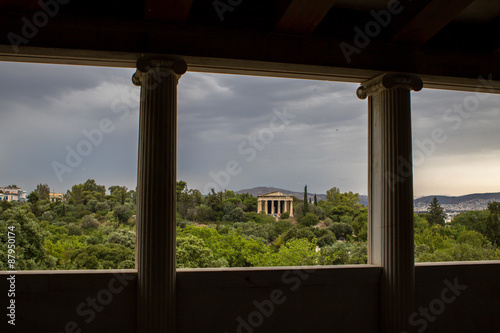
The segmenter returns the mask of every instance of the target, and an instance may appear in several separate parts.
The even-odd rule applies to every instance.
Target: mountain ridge
[[[428,206],[435,196],[446,211],[455,211],[478,210],[486,209],[488,201],[500,201],[500,192],[492,192],[490,193],[475,193],[459,196],[433,195],[425,196],[414,199],[414,203],[415,211],[421,212],[426,211]],[[303,197],[303,192],[299,192],[273,187],[260,186],[252,188],[237,191],[234,193],[248,193],[256,197],[263,194],[277,191],[289,195],[293,195],[302,201]],[[368,195],[359,195],[360,201],[364,206],[368,205]],[[316,194],[318,200],[326,200],[326,194]],[[308,198],[313,199],[315,194],[313,193],[308,193]]]

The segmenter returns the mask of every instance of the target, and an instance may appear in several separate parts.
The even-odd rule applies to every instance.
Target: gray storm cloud
[[[235,190],[257,186],[275,186],[300,191],[306,183],[310,191],[322,194],[335,185],[344,191],[353,191],[365,194],[367,189],[367,104],[355,96],[356,84],[334,82],[195,73],[189,72],[181,78],[178,89],[178,178],[187,181],[189,187],[203,190],[208,183],[215,182],[213,175],[225,171],[229,162],[237,161],[240,172],[230,178],[226,188]],[[0,186],[15,183],[30,191],[39,183],[47,183],[56,191],[63,191],[91,177],[107,187],[118,184],[134,188],[136,183],[138,120],[138,88],[131,84],[132,69],[5,63],[0,63],[0,154]],[[419,165],[415,167],[415,194],[459,194],[488,191],[495,186],[500,190],[500,178],[493,174],[492,166],[500,161],[498,124],[500,97],[491,95],[487,98],[477,98],[480,102],[474,110],[460,113],[455,105],[466,105],[470,109],[473,94],[425,89],[413,95],[413,131],[415,158],[420,157],[419,150],[425,154]],[[87,156],[81,156],[81,161],[70,166],[66,162],[68,151],[83,149],[82,141],[92,141],[83,133],[96,133],[102,120],[110,120],[113,130],[100,136],[96,134]],[[429,145],[435,129],[440,129],[447,140]],[[54,161],[69,167],[60,180],[53,167]],[[480,172],[468,175],[467,181],[459,179],[471,167]],[[284,121],[275,115],[285,112],[291,117]]]

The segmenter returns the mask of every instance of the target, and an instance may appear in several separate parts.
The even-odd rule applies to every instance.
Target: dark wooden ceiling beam
[[[276,31],[284,33],[299,34],[309,35],[314,32],[317,27],[321,22],[333,5],[336,0],[319,0],[315,1],[307,0],[292,0],[290,4],[276,26]]]
[[[500,54],[500,36],[498,32],[500,31],[500,16],[488,24],[485,30],[485,33],[489,35],[492,43],[492,48],[494,49],[494,53],[499,54]]]
[[[415,46],[422,46],[451,21],[471,4],[475,0],[433,0],[428,4],[401,29],[394,36],[390,42]]]
[[[77,19],[60,15],[26,43],[20,43],[19,50],[24,46],[59,49],[63,55],[68,50],[78,51],[85,55],[86,50],[102,52],[105,56],[109,52],[157,54],[172,54],[209,59],[220,59],[221,64],[238,61],[242,64],[249,62],[264,62],[271,65],[288,64],[291,69],[301,66],[322,66],[326,68],[343,68],[346,72],[365,71],[384,71],[407,72],[423,75],[456,78],[466,78],[476,80],[481,75],[485,77],[491,76],[492,80],[500,80],[500,55],[490,53],[436,50],[373,42],[358,53],[352,56],[352,60],[349,64],[339,46],[344,40],[321,36],[306,36],[216,27],[170,24],[130,20],[108,19]],[[17,17],[0,13],[0,31],[13,31],[20,34],[22,23]],[[0,59],[13,60],[17,54],[6,34],[0,34]]]
[[[42,9],[36,0],[1,0],[0,5],[0,9],[3,10],[11,10],[25,12],[30,12]]]
[[[186,21],[189,15],[191,8],[193,0],[145,0],[145,19],[153,21],[176,23],[181,23]]]

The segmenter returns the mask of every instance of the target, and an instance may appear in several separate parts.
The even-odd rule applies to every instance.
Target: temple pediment
[[[275,192],[271,192],[260,195],[258,197],[275,196],[284,196],[286,195],[282,193],[277,191],[273,191]]]

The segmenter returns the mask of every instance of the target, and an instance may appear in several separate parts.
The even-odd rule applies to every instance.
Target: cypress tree
[[[304,207],[303,212],[304,216],[308,211],[308,207],[307,194],[307,184],[304,189]]]
[[[314,205],[317,206],[317,197],[315,193],[314,198]]]
[[[437,224],[444,226],[445,224],[445,216],[444,210],[439,203],[436,197],[434,197],[429,206],[429,211],[427,215],[427,221],[428,221],[430,225]]]

